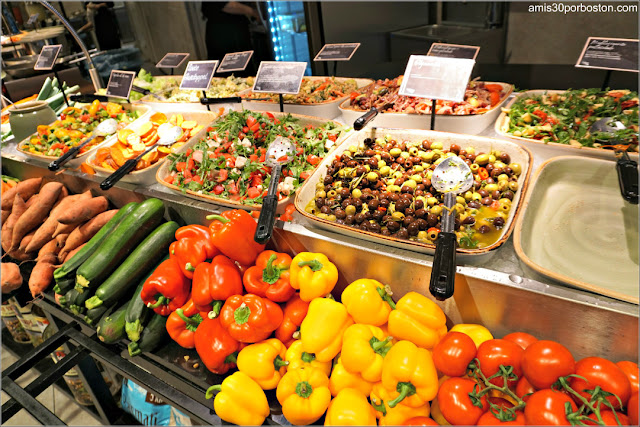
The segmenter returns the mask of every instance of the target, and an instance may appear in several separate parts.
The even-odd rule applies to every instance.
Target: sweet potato
[[[40,195],[36,194],[32,196],[27,200],[25,201],[27,209],[37,202],[39,200],[39,196]]]
[[[65,234],[61,234],[56,237],[54,241],[55,241],[57,246],[59,250],[63,248],[69,235],[69,233]]]
[[[72,224],[86,221],[107,210],[109,201],[103,196],[99,196],[85,202],[76,204],[58,216],[58,221],[62,224]]]
[[[36,259],[37,260],[38,260],[42,259],[45,255],[50,254],[58,255],[60,248],[57,243],[56,240],[51,240],[41,248]]]
[[[1,213],[1,220],[2,224],[4,224],[11,213],[11,211],[9,210],[2,210]]]
[[[57,238],[59,235],[64,234],[69,234],[76,228],[82,224],[83,223],[79,223],[65,224],[57,223],[57,226],[55,231],[53,235],[53,238]]]
[[[37,193],[42,183],[42,177],[32,178],[21,182],[16,186],[11,189],[2,195],[0,203],[3,210],[8,210],[12,209],[14,199],[16,194],[21,193],[23,200],[28,200],[32,196]]]
[[[26,249],[32,240],[36,232],[34,229],[33,231],[29,232],[21,241],[19,248],[21,250],[28,252]]]
[[[47,217],[56,201],[62,189],[63,184],[56,182],[49,182],[42,187],[39,194],[38,202],[29,207],[17,221],[13,229],[11,248],[17,249],[21,240],[28,232],[42,224],[43,220]]]
[[[1,289],[2,293],[8,293],[14,290],[19,288],[23,283],[23,279],[18,265],[14,263],[8,262],[10,263],[2,263],[0,272],[1,280]]]
[[[1,245],[5,252],[9,252],[11,248],[12,244],[12,240],[13,232],[15,225],[18,220],[27,209],[21,195],[17,195],[13,200],[13,205],[12,209],[11,214],[5,223],[3,224],[1,232]]]
[[[8,255],[12,258],[19,261],[25,261],[32,260],[34,259],[36,254],[29,253],[25,253],[25,252],[19,249],[16,249],[8,252]]]
[[[57,256],[53,254],[47,254],[38,260],[31,273],[28,284],[31,294],[34,298],[46,290],[53,281],[53,273],[57,266]]]
[[[85,243],[84,243],[72,250],[67,253],[60,252],[58,255],[59,261],[62,263],[64,263],[71,259],[77,252],[81,250]],[[64,258],[61,256],[64,255]]]
[[[113,209],[99,214],[84,224],[78,227],[70,233],[63,250],[67,252],[71,251],[89,240],[118,212],[118,209]]]

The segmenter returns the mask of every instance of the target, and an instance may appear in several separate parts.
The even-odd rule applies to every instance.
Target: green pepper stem
[[[391,297],[392,293],[390,288],[388,284],[383,287],[379,287],[379,286],[376,288],[378,293],[382,299],[388,303],[392,309],[396,309],[396,305],[392,298]]]
[[[213,215],[208,215],[206,218],[206,219],[211,220],[216,220],[221,222],[224,224],[229,222],[232,221],[228,219],[223,217],[220,215],[215,214]]]
[[[191,272],[195,271],[195,267],[189,262],[185,264],[185,270]]]
[[[299,329],[297,330],[292,334],[292,338],[296,340],[299,340],[301,338],[301,334]]]
[[[282,359],[280,355],[278,355],[274,360],[274,367],[277,372],[280,368],[290,365],[289,364],[289,362]]]
[[[310,383],[306,381],[302,381],[297,384],[296,387],[295,391],[297,395],[305,399],[310,397],[313,392],[313,388]]]
[[[381,403],[380,404],[376,404],[374,401],[374,399],[372,399],[371,402],[372,407],[377,411],[380,412],[385,416],[387,415],[387,411],[383,401],[381,399]]]
[[[391,335],[382,340],[377,339],[374,335],[369,342],[371,346],[375,353],[379,354],[384,357],[390,349],[392,345],[391,342],[393,338]]]
[[[298,265],[299,267],[308,266],[312,269],[311,270],[315,272],[320,270],[323,268],[323,264],[319,261],[315,259],[311,259],[313,260],[299,262]]]
[[[206,399],[211,399],[213,396],[214,392],[220,392],[222,386],[219,384],[211,386],[207,390],[205,396]]]
[[[166,303],[170,301],[171,300],[161,295],[157,300],[156,303],[148,303],[147,306],[148,308],[153,309],[157,308]]]
[[[277,254],[272,254],[269,259],[266,266],[263,270],[262,279],[265,283],[267,283],[271,285],[275,283],[279,280],[281,275],[282,269],[273,266],[273,262],[277,259]]]
[[[214,319],[214,318],[218,317],[219,314],[224,303],[224,301],[217,300],[213,302],[213,303],[211,311],[209,312],[207,317],[210,319]]]
[[[314,354],[305,352],[302,352],[301,356],[301,360],[306,363],[311,363],[316,358]]]
[[[237,358],[238,352],[234,352],[227,356],[224,361],[224,364],[234,364],[237,362]]]
[[[386,403],[390,408],[394,408],[398,404],[407,397],[411,396],[416,393],[416,387],[412,383],[408,382],[401,382],[397,384],[396,390],[400,393],[398,397]]]
[[[181,308],[176,310],[176,314],[184,321],[187,327],[189,326],[196,327],[200,324],[202,320],[201,315],[197,314],[192,317],[187,317],[184,313],[184,312]]]
[[[234,312],[234,319],[236,324],[241,325],[248,322],[249,318],[251,314],[251,309],[243,302],[240,307],[236,308]]]

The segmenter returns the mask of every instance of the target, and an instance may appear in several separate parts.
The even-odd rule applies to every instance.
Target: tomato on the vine
[[[639,393],[635,391],[630,398],[627,404],[627,414],[629,419],[630,425],[639,425]]]
[[[523,350],[533,343],[539,340],[532,335],[524,332],[515,332],[507,335],[503,337],[503,339],[514,342],[523,348]]]
[[[532,395],[536,390],[530,383],[524,375],[518,382],[515,391],[516,395],[526,402],[529,398],[531,393]]]
[[[490,377],[500,371],[500,365],[513,367],[513,373],[519,378],[522,376],[521,361],[523,350],[519,345],[507,340],[501,339],[493,339],[484,342],[478,347],[477,358],[480,364],[480,368],[485,377]],[[504,381],[502,377],[498,377],[489,381],[500,387],[504,386]],[[508,386],[515,386],[518,380],[508,380]]]
[[[621,425],[623,426],[630,425],[628,417],[622,413],[617,411],[615,415],[611,410],[601,410],[600,413],[605,426],[616,426]],[[597,417],[594,412],[587,417],[595,421],[591,422],[585,419],[585,425],[599,425],[597,422]],[[618,419],[615,418],[617,414]]]
[[[431,418],[429,417],[419,416],[421,417],[415,417],[407,420],[402,424],[405,426],[438,426],[439,424]]]
[[[565,404],[569,403],[573,412],[577,411],[577,406],[571,397],[562,392],[549,389],[544,389],[538,391],[531,395],[524,409],[526,425],[570,425],[565,409]]]
[[[626,375],[630,382],[632,392],[639,392],[639,380],[640,374],[638,364],[631,361],[621,361],[616,363],[616,364]]]
[[[622,406],[626,406],[631,394],[631,385],[625,373],[614,363],[606,359],[598,357],[587,357],[576,363],[575,374],[580,377],[571,377],[569,381],[570,386],[584,398],[587,400],[591,400],[591,395],[584,390],[593,390],[597,386],[607,392],[615,394],[616,396],[607,396],[606,399],[616,408],[620,408],[620,403],[616,397],[620,399]]]
[[[440,387],[437,398],[440,411],[446,420],[453,425],[475,425],[479,418],[488,408],[488,403],[484,394],[481,398],[482,408],[478,407],[473,404],[469,395],[474,391],[479,392],[480,388],[475,381],[469,379],[454,377],[446,380]]]
[[[462,332],[448,332],[434,347],[432,356],[435,365],[438,370],[445,375],[453,377],[465,375],[468,364],[476,357],[476,346],[472,339],[467,335]]]
[[[575,361],[570,351],[562,345],[554,341],[545,340],[541,340],[532,344],[523,352],[522,361],[522,368],[524,375],[532,386],[538,389],[543,389],[548,388],[557,381],[559,377],[569,375],[575,373]]]
[[[501,421],[490,411],[488,411],[481,416],[476,425],[481,426],[494,426],[498,425],[500,426],[509,425],[518,426],[522,426],[526,425],[525,420],[525,414],[521,411],[515,411],[516,419],[509,421]]]

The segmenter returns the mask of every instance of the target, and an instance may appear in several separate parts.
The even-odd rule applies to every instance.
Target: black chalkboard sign
[[[400,89],[399,94],[405,96],[460,102],[464,101],[464,96],[475,61],[471,59],[450,58],[416,55],[411,55],[406,68]]]
[[[63,45],[57,44],[59,45],[45,45],[42,49],[34,66],[34,70],[51,70],[54,66]]]
[[[110,76],[106,91],[106,96],[112,97],[128,99],[136,74],[135,72],[131,71],[112,70]]]
[[[257,73],[253,88],[253,92],[262,92],[286,94],[297,94],[300,89],[301,82],[307,66],[307,62],[290,62],[262,61]]]
[[[638,39],[603,38],[597,37],[589,37],[579,57],[576,67],[638,72],[638,51],[639,43]]]
[[[229,72],[234,71],[240,71],[244,70],[247,66],[254,52],[252,49],[251,51],[247,51],[231,53],[226,54],[220,64],[217,71],[219,73]]]
[[[442,43],[433,43],[428,51],[427,56],[446,57],[450,58],[471,59],[475,60],[479,52],[480,46],[461,45]]]
[[[210,84],[218,64],[217,60],[213,61],[189,61],[181,81],[180,89],[207,90]]]
[[[338,44],[325,44],[321,50],[319,51],[313,61],[349,61],[355,52],[359,47],[361,43],[342,43]]]
[[[190,55],[189,53],[167,53],[156,65],[157,68],[176,68],[180,66]]]

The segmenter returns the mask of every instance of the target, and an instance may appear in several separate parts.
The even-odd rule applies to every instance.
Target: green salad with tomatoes
[[[276,117],[270,113],[262,113],[246,110],[241,112],[231,111],[209,128],[205,137],[183,153],[175,153],[168,156],[170,164],[169,173],[164,179],[166,183],[177,186],[184,192],[190,192],[222,198],[248,205],[260,205],[266,193],[271,179],[270,168],[264,164],[267,146],[279,136],[287,138],[296,146],[297,154],[292,161],[284,166],[278,187],[278,200],[285,199],[294,193],[310,175],[312,171],[335,145],[341,133],[348,130],[335,122],[329,121],[320,126],[302,125],[292,114]]]
[[[610,145],[625,145],[629,151],[638,151],[638,93],[627,90],[616,90],[602,91],[598,89],[580,89],[557,93],[545,93],[541,95],[527,96],[520,98],[507,111],[509,121],[504,130],[510,135],[537,140],[546,143],[552,142],[580,147],[584,146],[598,148]],[[595,121],[605,117],[610,117],[623,123],[627,129],[619,129],[613,134],[601,132],[590,132],[589,128]]]

